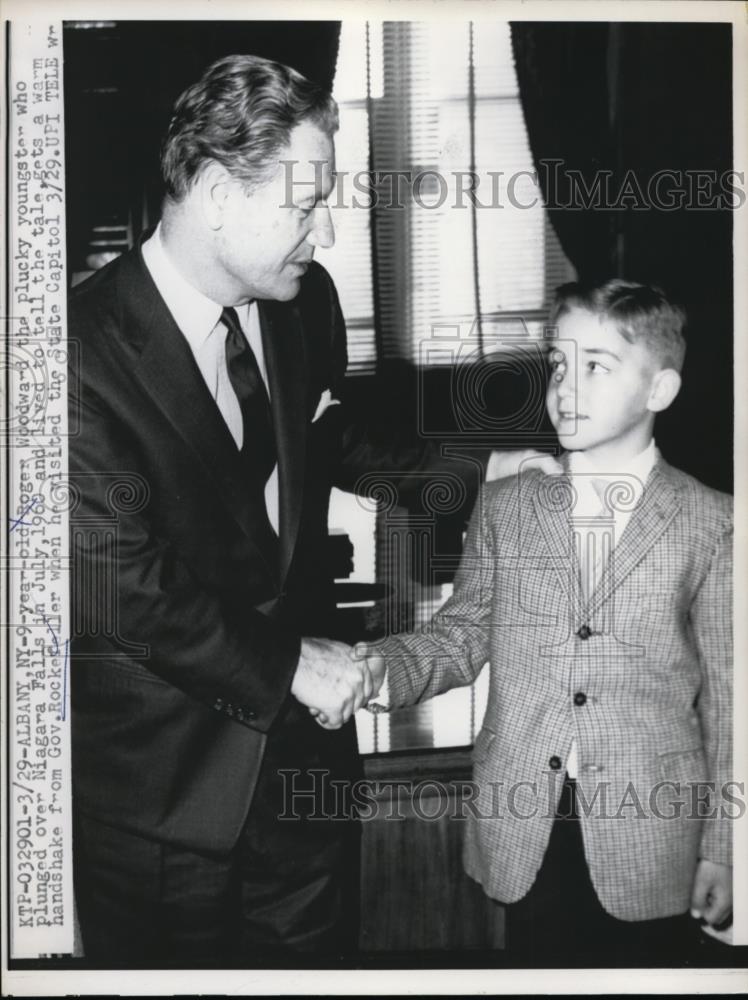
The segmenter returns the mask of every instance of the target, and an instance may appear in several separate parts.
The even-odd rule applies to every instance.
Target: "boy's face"
[[[581,450],[602,460],[632,458],[646,448],[651,437],[654,412],[665,407],[659,405],[657,385],[662,371],[653,357],[641,344],[628,342],[618,331],[614,323],[578,308],[573,308],[558,320],[558,346],[550,354],[551,371],[546,402],[549,415],[562,445],[569,450]],[[668,375],[678,377],[674,371]]]

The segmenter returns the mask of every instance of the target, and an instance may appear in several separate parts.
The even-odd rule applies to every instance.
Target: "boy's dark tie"
[[[236,311],[230,306],[222,310],[220,319],[228,329],[225,348],[228,375],[240,405],[243,425],[243,443],[241,451],[253,473],[264,487],[276,463],[276,451],[270,402],[256,358],[240,325]]]

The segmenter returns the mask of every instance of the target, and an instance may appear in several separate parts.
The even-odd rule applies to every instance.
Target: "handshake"
[[[362,643],[353,648],[336,640],[305,638],[302,640],[299,662],[290,690],[296,699],[308,708],[310,713],[324,729],[338,729],[359,709],[366,706],[379,692],[385,677],[385,662],[383,657],[371,651]]]

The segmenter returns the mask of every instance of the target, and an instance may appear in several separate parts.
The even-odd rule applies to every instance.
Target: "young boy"
[[[737,811],[728,790],[731,767],[731,500],[668,465],[654,446],[654,416],[671,404],[679,389],[684,352],[683,314],[655,288],[614,280],[592,289],[573,284],[560,288],[551,318],[555,334],[546,407],[566,453],[564,476],[545,476],[536,470],[486,486],[472,518],[452,597],[420,633],[393,636],[380,645],[358,648],[376,672],[386,665],[391,708],[410,705],[472,681],[490,661],[489,705],[474,747],[475,798],[468,811],[464,856],[466,871],[507,908],[506,947],[516,954],[594,959],[600,953],[656,958],[684,953],[697,916],[717,926],[731,914],[731,818]]]

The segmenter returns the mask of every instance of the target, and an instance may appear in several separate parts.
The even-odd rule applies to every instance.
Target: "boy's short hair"
[[[586,285],[575,282],[564,284],[557,289],[549,320],[552,327],[565,314],[576,308],[613,322],[621,336],[631,343],[641,343],[663,368],[682,369],[686,348],[683,330],[686,320],[686,313],[680,306],[669,300],[663,291],[656,287],[613,278],[601,285]]]
[[[291,131],[303,122],[311,122],[330,136],[338,129],[338,108],[330,93],[290,67],[257,56],[241,54],[224,57],[210,65],[199,80],[184,91],[177,101],[162,149],[161,166],[167,195],[176,202],[183,198],[206,162],[212,160],[219,162],[251,191],[269,180],[278,168],[279,154],[288,143]]]

